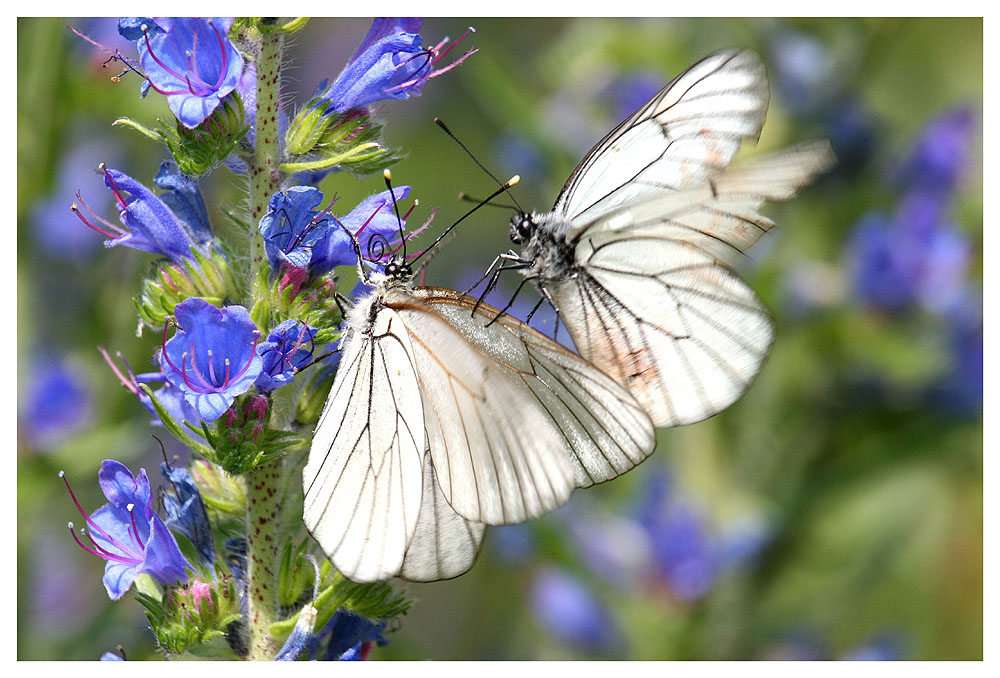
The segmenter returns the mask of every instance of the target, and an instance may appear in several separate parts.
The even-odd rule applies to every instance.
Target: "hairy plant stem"
[[[277,620],[277,580],[280,548],[278,531],[279,493],[282,459],[258,467],[247,475],[247,618],[250,660],[273,660],[278,648],[269,631],[269,626]],[[278,119],[280,76],[283,35],[274,33],[261,35],[256,61],[257,71],[256,132],[254,153],[249,170],[251,181],[250,266],[245,288],[248,292],[247,308],[251,308],[264,295],[256,272],[266,263],[263,239],[257,229],[258,223],[268,208],[270,197],[280,188]]]

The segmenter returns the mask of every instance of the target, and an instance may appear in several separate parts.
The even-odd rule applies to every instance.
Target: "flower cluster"
[[[150,128],[127,118],[116,121],[164,144],[173,159],[163,162],[150,188],[123,171],[100,163],[99,172],[119,218],[105,218],[106,205],[78,191],[72,210],[86,227],[104,236],[106,247],[128,247],[153,256],[152,271],[135,300],[141,325],[160,335],[152,371],[135,374],[126,360],[98,349],[121,383],[162,426],[197,455],[190,465],[163,459],[163,485],[155,494],[143,469],[135,476],[119,461],[104,461],[98,479],[109,503],[88,515],[65,483],[87,526],[73,538],[85,550],[107,561],[104,583],[112,600],[135,588],[159,648],[168,654],[290,659],[365,659],[374,644],[384,644],[388,620],[405,611],[409,603],[386,583],[360,586],[343,578],[295,527],[301,514],[301,491],[294,488],[298,473],[251,480],[278,467],[286,454],[302,455],[303,441],[329,388],[343,318],[338,283],[364,266],[378,267],[422,229],[406,229],[416,201],[404,207],[410,186],[390,187],[345,210],[310,183],[336,167],[359,174],[386,169],[398,156],[381,145],[372,103],[417,95],[428,80],[462,62],[435,68],[452,47],[422,47],[419,19],[378,19],[334,84],[323,83],[285,136],[285,148],[262,142],[263,109],[284,133],[289,114],[276,105],[279,62],[261,59],[264,44],[305,25],[299,18],[280,25],[265,19],[122,17],[117,32],[135,46],[138,57],[113,52],[124,71],[142,77],[141,95],[162,94],[176,120]],[[236,237],[220,238],[213,229],[197,177],[224,164],[239,173],[260,174],[261,153],[270,153],[271,182],[263,195],[254,182],[251,201],[262,217]],[[41,410],[33,427],[71,430],[86,412],[78,386],[56,371],[39,392],[60,389],[66,417],[50,426]],[[270,582],[251,566],[263,548],[277,565]],[[259,620],[260,589],[276,592],[265,626]],[[257,247],[262,257],[249,271],[242,264]],[[292,517],[264,515],[264,502]],[[105,659],[124,660],[124,650]]]

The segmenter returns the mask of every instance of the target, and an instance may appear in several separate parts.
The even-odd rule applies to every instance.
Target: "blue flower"
[[[764,523],[751,513],[719,530],[710,525],[702,509],[676,492],[671,476],[661,471],[649,475],[638,505],[637,518],[647,533],[656,571],[676,598],[686,601],[693,601],[704,597],[713,587],[719,575],[727,571],[750,564],[759,554],[770,540],[771,534]]]
[[[265,342],[258,344],[257,352],[262,358],[262,370],[254,384],[260,392],[265,393],[291,382],[297,370],[305,366],[312,360],[314,347],[313,340],[318,330],[297,320],[287,320],[278,325],[270,334]]]
[[[917,190],[947,193],[953,190],[967,164],[976,117],[971,108],[960,108],[941,115],[927,125],[909,157],[905,162],[901,171],[901,177],[904,187]]]
[[[325,237],[332,221],[329,210],[333,202],[322,211],[315,210],[323,202],[323,195],[320,190],[310,186],[294,186],[284,191],[279,191],[270,198],[268,212],[260,219],[259,230],[265,241],[265,250],[273,272],[278,273],[284,265],[299,267],[308,267],[313,256],[313,246]]]
[[[309,268],[312,275],[322,275],[337,266],[357,264],[357,257],[352,241],[345,229],[357,238],[362,249],[362,256],[377,260],[388,257],[387,245],[397,249],[400,244],[399,233],[404,229],[409,212],[401,213],[398,221],[393,205],[393,195],[398,205],[409,195],[410,186],[394,186],[392,195],[388,190],[372,195],[361,202],[346,216],[335,218],[334,222],[313,248]],[[422,228],[406,237],[414,237]]]
[[[74,502],[90,529],[82,531],[91,544],[85,544],[70,528],[74,538],[83,549],[108,561],[105,570],[103,581],[111,599],[119,599],[128,589],[139,574],[148,574],[163,585],[174,585],[187,579],[190,567],[165,523],[152,509],[152,494],[144,468],[136,478],[122,463],[105,459],[99,473],[99,482],[108,502],[91,515],[87,514],[80,505],[64,476],[64,481]]]
[[[930,395],[934,403],[943,409],[955,414],[977,414],[982,411],[984,374],[983,362],[984,357],[982,298],[981,290],[974,291],[970,289],[965,291],[964,297],[946,313],[945,319],[948,327],[946,340],[949,350],[949,364],[946,372],[930,389]]]
[[[366,653],[365,648],[374,642],[381,647],[388,642],[382,634],[387,625],[387,621],[374,622],[356,614],[341,609],[334,614],[329,621],[311,640],[309,656],[328,661],[342,659],[352,660],[356,657],[363,658]],[[353,656],[345,656],[353,650]]]
[[[470,51],[445,68],[435,71],[433,67],[464,35],[442,52],[447,40],[431,48],[421,48],[422,38],[418,33],[423,21],[418,18],[377,18],[373,23],[367,35],[344,69],[332,84],[322,83],[313,98],[311,107],[324,107],[324,114],[331,115],[390,99],[405,99],[419,94],[426,81],[456,66],[476,50]]]
[[[101,655],[100,661],[126,661],[123,657],[118,654],[110,652],[106,652]]]
[[[173,492],[163,492],[161,498],[163,509],[167,516],[166,523],[169,528],[187,537],[196,548],[202,564],[209,568],[213,566],[215,559],[214,538],[205,507],[198,488],[188,470],[182,467],[173,467],[162,461],[160,465],[161,472],[173,489]]]
[[[663,87],[664,81],[660,74],[651,70],[637,70],[614,80],[605,88],[603,96],[612,105],[612,113],[614,122],[622,120],[629,116],[647,101]]]
[[[137,45],[141,64],[152,88],[167,97],[170,108],[181,123],[190,128],[197,127],[214,111],[224,97],[234,90],[243,70],[243,59],[226,35],[234,19],[222,17],[203,18],[189,17],[174,18],[158,17],[152,22],[138,18],[130,18],[122,35],[135,38],[138,23]]]
[[[553,569],[543,569],[535,576],[531,592],[531,605],[534,616],[551,635],[586,649],[597,650],[609,650],[619,643],[620,635],[608,611],[586,586],[567,573]]]
[[[84,224],[111,239],[104,243],[108,248],[121,245],[165,256],[176,264],[191,256],[191,246],[211,237],[207,222],[207,216],[196,185],[193,181],[181,175],[171,163],[163,163],[156,179],[157,185],[169,189],[164,198],[181,211],[180,215],[174,213],[161,198],[137,181],[121,172],[102,165],[106,186],[111,189],[121,211],[120,218],[125,228],[115,225],[100,217],[77,195],[80,204],[100,226],[90,223],[74,202],[72,208]]]
[[[268,211],[260,221],[259,229],[265,241],[265,248],[272,272],[279,273],[286,266],[300,268],[308,267],[309,275],[321,276],[337,266],[357,264],[357,256],[351,235],[359,240],[363,256],[377,261],[389,256],[389,248],[398,248],[400,228],[404,228],[409,212],[396,217],[392,202],[393,194],[398,204],[409,195],[410,186],[395,186],[392,194],[387,190],[366,198],[344,217],[336,217],[328,212],[336,199],[320,212],[315,210],[324,200],[320,190],[310,186],[295,186],[272,196]],[[406,237],[411,237],[420,232],[422,228]]]
[[[823,43],[810,34],[794,31],[785,31],[774,37],[772,51],[776,82],[783,95],[782,103],[791,111],[799,113],[812,113],[821,108],[828,98],[837,88],[832,76],[837,72],[829,51]]]
[[[164,341],[160,355],[160,364],[168,380],[184,392],[186,401],[207,421],[213,421],[223,414],[238,396],[250,389],[261,370],[262,360],[256,352],[259,333],[245,308],[238,306],[227,306],[220,310],[203,299],[190,297],[174,309],[179,328],[170,341]]]
[[[951,306],[961,294],[971,251],[967,238],[943,218],[944,195],[923,192],[912,192],[906,195],[891,218],[879,213],[869,213],[859,221],[848,241],[846,254],[848,272],[856,297],[868,306],[890,311],[898,311],[917,302],[936,313]]]
[[[307,604],[301,611],[291,633],[274,658],[275,661],[295,661],[314,637],[313,631],[317,612],[316,608]]]
[[[204,244],[212,239],[212,233],[204,200],[197,182],[181,172],[174,162],[163,161],[154,180],[154,185],[165,191],[158,196],[172,212],[195,243]]]
[[[32,375],[22,412],[26,436],[40,447],[49,447],[65,439],[84,424],[90,416],[92,409],[91,396],[84,376],[67,361],[53,356],[44,356],[34,362],[38,366]]]

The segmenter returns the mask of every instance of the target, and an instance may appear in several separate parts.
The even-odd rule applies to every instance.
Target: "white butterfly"
[[[304,523],[338,570],[353,581],[375,581],[399,575],[412,580],[427,581],[457,576],[473,565],[486,525],[516,523],[542,514],[566,502],[574,486],[608,479],[641,462],[654,448],[654,431],[646,413],[628,392],[604,374],[558,344],[507,315],[490,324],[499,312],[455,291],[412,287],[410,270],[397,255],[386,268],[387,273],[371,275],[372,292],[348,312],[340,366],[315,434],[304,474]]]
[[[742,140],[759,137],[769,99],[763,64],[750,51],[724,51],[691,66],[611,132],[588,153],[567,180],[550,213],[518,214],[511,222],[511,239],[524,250],[501,255],[504,269],[519,269],[557,310],[580,355],[634,393],[658,427],[697,422],[723,410],[741,396],[759,370],[773,340],[772,320],[755,293],[727,266],[774,224],[756,211],[765,200],[783,200],[833,162],[827,142],[809,143],[727,169]]]

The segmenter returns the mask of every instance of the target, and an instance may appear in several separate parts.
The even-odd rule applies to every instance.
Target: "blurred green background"
[[[429,82],[419,98],[380,105],[386,141],[408,154],[393,170],[394,182],[413,186],[420,222],[435,208],[434,235],[469,208],[456,195],[484,196],[496,186],[431,122],[436,115],[497,175],[523,177],[514,196],[524,207],[547,210],[571,169],[598,138],[682,69],[719,48],[742,46],[757,50],[768,65],[772,101],[760,143],[743,155],[816,137],[831,138],[841,165],[790,203],[764,207],[778,226],[753,249],[741,270],[774,313],[778,335],[769,360],[749,394],[724,413],[696,425],[659,432],[657,452],[638,469],[609,484],[576,493],[565,508],[532,524],[489,530],[482,556],[470,573],[453,581],[407,586],[416,603],[372,659],[735,659],[792,658],[979,659],[983,655],[982,368],[982,21],[978,19],[745,20],[725,19],[427,19],[421,32],[428,45],[476,26],[466,43],[480,50],[459,68]],[[132,300],[152,258],[136,250],[107,250],[67,209],[79,189],[95,209],[107,196],[94,169],[102,160],[148,184],[167,150],[110,122],[123,115],[148,123],[170,114],[162,96],[140,99],[135,75],[113,84],[102,53],[68,31],[67,23],[112,48],[130,49],[109,20],[18,20],[18,657],[22,659],[92,659],[122,643],[130,659],[156,656],[140,607],[130,597],[111,603],[100,583],[104,563],[78,549],[65,528],[76,512],[56,473],[64,469],[88,509],[103,502],[93,478],[105,457],[153,470],[159,455],[146,412],[121,388],[95,349],[120,350],[137,372],[147,370],[158,336],[137,337]],[[321,79],[335,77],[367,31],[367,19],[316,19],[292,39],[283,91],[289,111],[302,104]],[[508,244],[508,211],[486,208],[467,221],[429,269],[427,284],[465,288]],[[214,225],[224,232],[220,209],[245,199],[243,179],[221,167],[201,181]],[[332,174],[320,186],[349,204],[384,187],[381,179]]]

